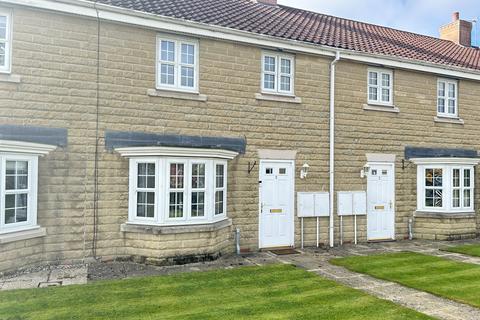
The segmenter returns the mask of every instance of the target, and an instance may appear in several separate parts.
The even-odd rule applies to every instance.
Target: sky
[[[392,27],[394,28],[438,37],[438,27],[451,21],[452,13],[456,11],[460,12],[460,18],[466,20],[480,19],[480,0],[278,0],[279,4],[306,9],[318,12],[351,19],[366,22]],[[476,45],[480,44],[480,20],[472,33],[476,39],[474,41]]]

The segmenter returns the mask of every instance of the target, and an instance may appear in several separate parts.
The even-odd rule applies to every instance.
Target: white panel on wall
[[[352,215],[353,213],[353,193],[351,192],[338,192],[337,194],[338,210],[338,215]]]
[[[315,216],[324,217],[328,217],[329,215],[329,193],[327,192],[317,192],[319,193],[315,193],[314,198],[315,212]]]
[[[315,208],[314,207],[314,194],[312,193],[308,193],[301,192],[297,193],[297,216],[300,217],[313,217]]]
[[[366,215],[367,208],[366,207],[366,192],[364,191],[353,192],[353,214],[358,215]]]

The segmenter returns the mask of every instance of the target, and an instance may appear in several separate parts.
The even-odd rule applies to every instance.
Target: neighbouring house
[[[75,262],[93,258],[109,259],[128,258],[160,264],[210,259],[235,249],[256,250],[275,247],[332,246],[347,242],[414,238],[451,239],[475,237],[478,232],[476,208],[480,205],[475,167],[480,162],[480,49],[471,46],[471,23],[454,14],[453,21],[440,29],[440,39],[278,5],[275,0],[0,0],[0,273],[39,264]]]

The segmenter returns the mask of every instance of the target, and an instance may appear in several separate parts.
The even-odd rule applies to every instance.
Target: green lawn
[[[480,245],[478,244],[466,244],[468,245],[463,245],[454,247],[444,248],[441,250],[450,252],[459,253],[472,256],[480,257]]]
[[[178,275],[95,282],[87,285],[21,290],[0,292],[0,319],[163,319],[330,319],[383,319],[432,319],[424,315],[338,284],[289,265],[275,265],[263,267],[245,267],[237,269],[183,274]]]
[[[477,307],[480,307],[480,266],[473,264],[463,263],[432,256],[408,252],[368,256],[359,256],[343,258],[331,260],[333,264],[345,267],[353,271],[367,274],[374,277],[399,283],[403,285]]]

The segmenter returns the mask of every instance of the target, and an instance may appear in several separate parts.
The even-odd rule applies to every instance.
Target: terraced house
[[[214,258],[221,253],[277,247],[309,246],[410,238],[449,239],[477,236],[477,209],[480,203],[476,168],[480,146],[480,49],[471,46],[471,23],[454,14],[453,21],[440,28],[440,39],[278,5],[275,0],[59,0],[0,0],[0,273],[37,264],[72,262],[93,258],[133,258],[151,263],[177,263]]]

